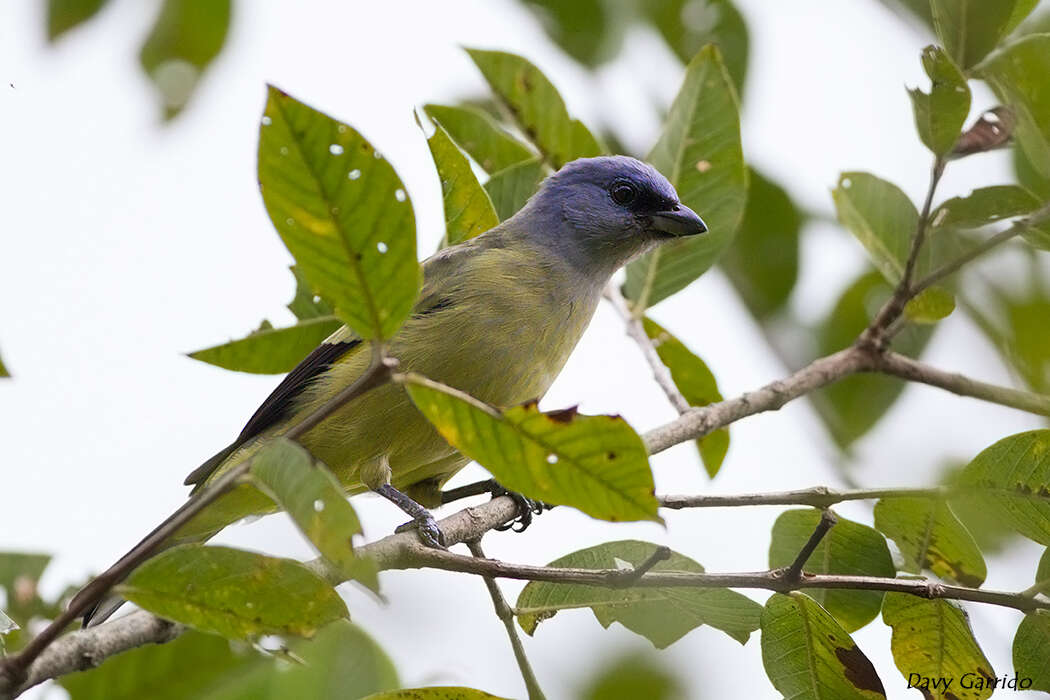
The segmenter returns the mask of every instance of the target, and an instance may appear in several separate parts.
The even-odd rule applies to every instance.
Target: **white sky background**
[[[106,566],[182,501],[184,474],[230,440],[278,378],[232,373],[191,360],[180,354],[244,335],[266,316],[278,325],[292,320],[283,305],[292,297],[291,259],[268,221],[255,184],[255,147],[266,81],[361,130],[396,166],[414,200],[423,252],[432,250],[441,232],[440,190],[423,137],[412,119],[414,105],[480,93],[485,85],[459,45],[518,51],[537,63],[562,91],[574,115],[617,126],[630,147],[643,152],[656,136],[650,101],[670,103],[683,69],[653,36],[631,35],[625,55],[593,79],[551,45],[532,16],[511,0],[459,2],[238,2],[231,37],[187,112],[168,127],[159,126],[156,104],[135,57],[158,3],[116,0],[95,20],[48,49],[43,38],[42,2],[7,2],[0,12],[0,195],[0,351],[16,379],[0,383],[0,548],[55,553],[43,586],[51,592]],[[897,182],[917,200],[925,187],[929,157],[915,135],[905,85],[926,84],[917,57],[926,40],[875,2],[737,0],[750,25],[752,55],[745,102],[744,135],[746,155],[812,210],[831,212],[830,190],[841,170],[865,169]],[[388,605],[347,589],[353,619],[378,639],[395,660],[405,685],[465,684],[510,697],[522,696],[522,685],[505,635],[479,579],[437,572],[386,572],[381,578]],[[526,536],[495,533],[484,542],[490,556],[537,564],[602,541],[631,537],[667,543],[715,571],[764,569],[775,508],[668,513],[668,526],[599,523],[565,508],[540,517]],[[887,419],[859,444],[854,478],[869,486],[925,484],[946,456],[967,459],[1006,434],[1041,425],[1024,414],[917,387],[908,389]],[[750,418],[733,427],[733,443],[722,475],[709,482],[692,447],[684,444],[652,459],[659,493],[733,493],[839,483],[836,453],[806,401],[772,414]],[[655,310],[653,315],[708,361],[729,396],[785,374],[723,277],[714,271]],[[619,412],[641,430],[674,417],[615,315],[603,307],[544,404],[550,408],[579,403],[585,412]],[[587,610],[561,613],[524,641],[549,698],[571,697],[597,666],[631,650],[653,653],[648,642],[617,625],[603,631]],[[761,668],[758,633],[742,648],[724,634],[704,626],[657,656],[688,680],[695,698],[778,698]],[[864,263],[861,247],[832,225],[816,224],[805,240],[802,280],[793,303],[807,319],[820,317]],[[944,322],[924,358],[933,363],[1006,384],[1011,380],[971,324],[958,314]],[[228,530],[220,541],[292,556],[313,556],[283,515]],[[998,674],[1012,673],[1008,647],[1020,615],[970,606],[972,622]],[[973,158],[950,167],[943,195],[1008,181],[1007,160],[997,155]],[[877,620],[855,635],[894,698],[911,697],[890,658],[888,628]],[[1030,586],[1039,549],[1030,544],[990,564],[989,588]],[[371,540],[388,533],[405,518],[387,503],[363,496],[354,500]],[[870,504],[845,504],[838,512],[870,523]],[[974,111],[991,105],[988,92],[977,90]],[[455,483],[484,476],[472,466]],[[512,601],[521,585],[502,584]]]

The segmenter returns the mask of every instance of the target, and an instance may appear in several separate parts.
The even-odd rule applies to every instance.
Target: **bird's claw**
[[[398,533],[405,532],[413,529],[417,530],[420,538],[426,546],[436,549],[447,549],[444,536],[434,517],[429,512],[425,512],[412,520],[397,527],[394,532]]]
[[[494,481],[491,491],[493,498],[505,495],[514,501],[518,509],[518,517],[504,524],[494,527],[499,531],[511,530],[515,532],[524,532],[531,524],[535,515],[539,515],[546,509],[551,509],[549,505],[537,500],[526,497],[519,493],[508,490]]]

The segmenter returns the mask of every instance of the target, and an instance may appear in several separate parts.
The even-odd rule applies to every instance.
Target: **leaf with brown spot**
[[[548,414],[540,412],[534,402],[501,411],[459,391],[416,375],[407,375],[404,380],[406,389],[416,406],[452,446],[490,471],[504,487],[545,503],[572,506],[596,518],[612,521],[652,520],[661,522],[646,448],[638,434],[619,417],[581,415],[569,410]]]
[[[932,678],[960,678],[967,673],[994,676],[987,671],[991,666],[978,645],[964,611],[953,602],[941,599],[926,599],[903,593],[890,592],[885,595],[882,613],[884,622],[892,628],[891,649],[896,665],[906,680],[911,672]],[[951,688],[959,700],[982,700],[992,695],[992,689],[962,688],[957,681]],[[951,693],[932,688],[930,697],[936,700],[948,700]]]
[[[980,549],[967,529],[957,518],[946,501],[924,498],[891,498],[878,501],[874,509],[874,524],[877,529],[897,543],[905,562],[903,569],[914,574],[926,569],[933,571],[938,577],[976,588],[984,582],[987,571]]]
[[[767,602],[761,617],[761,646],[763,663],[766,672],[775,688],[786,697],[802,700],[867,700],[886,697],[883,685],[870,661],[833,617],[809,596],[798,592],[789,594],[774,593]]]

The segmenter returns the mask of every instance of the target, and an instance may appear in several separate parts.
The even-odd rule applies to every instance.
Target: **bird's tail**
[[[203,544],[227,526],[248,516],[273,512],[277,509],[275,503],[250,485],[243,484],[236,487],[221,496],[186,523],[147,556],[143,557],[144,549],[160,530],[168,525],[182,510],[176,511],[124,555],[110,570],[131,560],[140,559],[145,560],[175,546],[189,544]],[[124,602],[121,598],[110,593],[100,595],[86,587],[75,595],[69,605],[74,608],[86,610],[83,616],[83,627],[99,625],[115,612]]]

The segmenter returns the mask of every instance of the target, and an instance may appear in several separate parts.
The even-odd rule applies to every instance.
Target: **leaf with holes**
[[[1006,33],[1014,15],[1016,0],[997,0],[990,2],[983,0],[930,0],[934,25],[941,42],[958,65],[964,69],[968,69],[979,61],[992,50]]]
[[[296,288],[293,299],[285,306],[301,321],[322,317],[330,317],[334,315],[329,304],[320,297],[294,264],[289,267],[296,281]]]
[[[508,133],[487,114],[481,110],[473,107],[426,104],[423,111],[432,119],[441,124],[455,142],[461,148],[485,171],[491,174],[507,168],[518,163],[535,158],[536,154],[527,146]]]
[[[672,587],[668,588],[637,587],[633,588],[613,588],[534,581],[526,584],[515,605],[519,625],[530,635],[534,634],[539,623],[566,609],[590,608],[600,623],[607,629],[614,621],[645,637],[658,648],[665,648],[699,626],[707,624],[725,632],[743,645],[758,626],[762,607],[744,595],[725,589]],[[574,552],[549,563],[551,567],[594,569],[624,569],[624,563],[636,567],[646,561],[657,550],[657,545],[633,539],[606,543]],[[703,567],[688,557],[672,552],[670,558],[657,563],[651,571],[680,571],[703,573]]]
[[[965,468],[959,482],[972,488],[965,496],[980,502],[1004,522],[1023,535],[1044,545],[1050,545],[1050,430],[1035,430],[1010,436],[999,441],[978,454]]]
[[[233,639],[249,639],[268,634],[286,634],[311,637],[323,626],[348,615],[345,603],[328,583],[298,562],[225,547],[213,546],[183,545],[168,550],[145,562],[115,589],[118,594],[158,616]]]
[[[485,188],[501,220],[505,220],[515,214],[535,192],[545,173],[545,168],[541,160],[536,158],[521,162],[493,174],[485,184]]]
[[[404,378],[405,387],[416,406],[453,447],[485,467],[505,488],[546,503],[572,506],[596,518],[609,521],[652,520],[661,522],[646,447],[638,435],[620,416],[582,416],[573,409],[547,413],[540,412],[534,402],[513,407],[501,412],[462,392],[418,376],[410,375]]]
[[[698,53],[687,67],[684,82],[671,107],[662,132],[648,159],[675,187],[682,202],[702,216],[710,229],[707,234],[665,244],[628,265],[624,293],[635,305],[644,309],[683,289],[712,266],[733,240],[742,217],[747,199],[748,172],[743,159],[739,121],[739,101],[717,46],[707,46]]]
[[[499,220],[490,197],[475,176],[467,159],[453,141],[440,122],[435,121],[435,132],[427,141],[441,183],[445,220],[445,233],[441,244],[442,248],[470,239],[496,226]]]
[[[987,573],[985,562],[978,546],[969,532],[957,518],[947,503],[939,499],[925,498],[890,498],[878,500],[874,508],[874,522],[877,529],[897,543],[905,562],[904,570],[915,574],[926,568],[940,577],[969,587],[979,587],[985,580]]]
[[[931,89],[928,94],[917,88],[908,92],[912,101],[917,130],[922,141],[936,156],[943,156],[950,152],[958,139],[970,108],[971,94],[965,78],[955,63],[939,46],[927,46],[922,53],[922,64],[931,82]]]
[[[763,666],[774,687],[786,697],[796,700],[869,700],[886,697],[883,685],[871,663],[845,630],[812,598],[798,592],[789,594],[774,593],[768,600],[761,615],[761,643]]]
[[[803,570],[810,573],[893,577],[896,572],[884,537],[872,528],[840,517],[838,521],[824,537],[804,565]],[[795,509],[783,512],[774,523],[769,552],[769,564],[772,569],[791,565],[814,531],[821,518],[819,509]],[[882,593],[878,591],[831,590],[811,590],[811,596],[826,609],[850,632],[861,628],[877,616],[882,602]]]
[[[992,695],[992,686],[981,687],[996,677],[994,671],[975,640],[965,612],[951,601],[940,599],[927,599],[903,593],[889,592],[885,597],[882,612],[884,622],[892,628],[891,649],[896,665],[910,685],[920,688],[926,698],[933,700],[982,700]],[[933,679],[956,679],[956,683],[949,688],[933,683]],[[972,681],[969,688],[959,681],[968,675]],[[925,680],[915,680],[915,675]]]
[[[516,123],[537,147],[548,164],[556,170],[575,158],[600,156],[605,150],[583,123],[570,117],[563,100],[555,87],[537,67],[522,57],[505,52],[467,49],[468,53],[500,101],[510,112]]]
[[[645,332],[652,342],[661,361],[668,369],[672,379],[686,401],[693,406],[704,406],[722,400],[715,377],[703,360],[693,353],[680,341],[651,319],[643,317],[642,322]],[[729,447],[729,428],[721,428],[696,441],[704,467],[710,477],[714,477],[721,467]]]
[[[1022,187],[1015,185],[1002,185],[975,189],[967,196],[948,199],[935,210],[931,217],[931,223],[934,228],[977,228],[1000,222],[1011,218],[1028,214],[1039,208],[1040,202],[1036,196]]]
[[[1050,34],[1036,34],[1018,40],[992,56],[978,68],[980,76],[988,82],[998,97],[1012,109],[1017,121],[1014,134],[1028,161],[1038,174],[1045,178],[1050,177],[1050,91],[1046,90],[1046,77],[1050,72]]]
[[[139,53],[141,66],[150,78],[160,95],[165,119],[171,119],[179,113],[192,96],[202,74],[221,51],[229,30],[231,14],[231,0],[164,0],[159,14]]]
[[[421,271],[416,255],[415,227],[412,206],[394,169],[357,131],[301,103],[271,85],[260,134],[257,170],[264,202],[271,219],[296,261],[298,270],[316,291],[334,306],[337,315],[364,339],[389,338],[410,314],[421,284]]]
[[[343,325],[340,321],[332,316],[309,319],[292,326],[281,328],[263,327],[243,338],[189,353],[191,358],[229,370],[261,374],[279,374],[289,372],[329,336]]]
[[[1018,628],[1013,642],[1012,651],[1014,670],[1019,677],[1030,679],[1030,684],[1026,689],[1050,692],[1050,665],[1046,664],[1050,656],[1050,612],[1042,609],[1025,615]]]
[[[252,461],[251,474],[257,486],[289,515],[303,534],[311,541],[319,552],[349,578],[359,581],[374,591],[378,590],[377,568],[371,559],[361,559],[355,556],[352,539],[362,534],[361,524],[341,485],[326,467],[312,458],[308,451],[296,443],[276,437]]]

